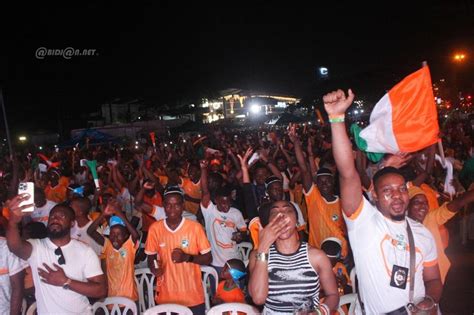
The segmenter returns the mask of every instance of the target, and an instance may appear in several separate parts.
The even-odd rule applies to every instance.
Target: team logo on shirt
[[[337,214],[333,214],[331,218],[332,218],[332,222],[333,220],[334,222],[339,220],[339,216]]]
[[[407,248],[407,244],[405,240],[404,239],[404,235],[400,234],[397,234],[396,237],[396,243],[395,245],[397,249],[401,251],[405,251]]]
[[[120,249],[119,253],[122,258],[125,258],[127,254],[127,251],[124,249]]]
[[[189,245],[189,240],[187,239],[182,239],[181,244],[181,248],[187,248]]]

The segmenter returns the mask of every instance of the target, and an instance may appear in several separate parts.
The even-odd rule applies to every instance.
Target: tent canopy
[[[97,130],[91,129],[86,129],[80,133],[69,140],[59,145],[60,148],[67,148],[75,146],[79,144],[80,148],[86,144],[86,138],[89,138],[89,145],[98,145],[110,143],[121,143],[120,139],[110,135]]]

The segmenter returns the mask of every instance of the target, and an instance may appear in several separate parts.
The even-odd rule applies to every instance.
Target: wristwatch
[[[267,262],[269,257],[269,254],[261,252],[257,252],[256,255],[257,262],[258,261]]]
[[[72,280],[68,278],[67,280],[62,286],[63,289],[68,290],[70,289],[70,285],[72,281]]]

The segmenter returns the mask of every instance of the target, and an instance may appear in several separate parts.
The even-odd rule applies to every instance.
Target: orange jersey
[[[191,179],[187,178],[182,178],[181,187],[184,190],[185,194],[192,198],[199,199],[201,199],[202,194],[201,189],[200,180],[198,183],[194,183]],[[185,209],[190,212],[194,214],[197,214],[199,207],[199,203],[189,202],[191,201],[185,201]]]
[[[235,287],[229,289],[225,287],[225,282],[227,281],[221,281],[218,286],[216,293],[216,298],[220,299],[225,303],[244,303],[245,305],[245,298],[244,294],[241,289],[237,286],[233,286]]]
[[[294,189],[289,191],[291,192],[290,193],[291,201],[295,203],[300,207],[303,218],[305,222],[308,222],[307,209],[306,202],[304,196],[303,189],[303,185],[301,184],[296,184]]]
[[[457,213],[452,212],[447,209],[447,202],[437,209],[430,211],[426,216],[423,222],[423,224],[432,234],[436,244],[438,256],[438,262],[442,283],[444,283],[446,277],[451,265],[449,260],[444,251],[445,247],[444,247],[442,234],[440,232],[440,226],[444,227],[444,223],[451,219]]]
[[[254,217],[249,223],[248,229],[250,233],[251,239],[253,243],[253,249],[257,249],[259,244],[259,230],[262,229],[262,226],[260,222],[260,218],[258,217]]]
[[[153,194],[153,197],[150,197],[146,195],[143,196],[143,201],[151,206],[156,206],[163,207],[163,201],[162,197],[160,193],[156,192],[154,196]]]
[[[67,186],[62,186],[64,185],[59,184],[52,188],[50,184],[48,184],[44,191],[45,191],[46,199],[50,200],[57,203],[61,203],[65,201],[67,197]]]
[[[194,255],[210,253],[211,247],[203,228],[199,223],[183,218],[180,224],[175,230],[171,230],[166,223],[166,220],[160,220],[151,225],[146,243],[145,250],[147,255],[157,255],[161,261],[164,271],[162,284],[157,287],[155,300],[158,304],[173,303],[189,306],[194,306],[204,303],[204,294],[201,281],[201,271],[198,264],[185,262],[181,263],[173,263],[171,257],[172,252],[176,247],[181,249],[187,254]]]
[[[309,235],[309,239],[308,243],[312,246],[320,249],[323,240],[329,237],[337,237],[342,243],[342,256],[345,257],[348,252],[348,245],[345,236],[346,232],[346,228],[344,220],[342,216],[341,208],[339,198],[332,202],[327,202],[320,193],[318,188],[313,184],[309,192],[305,192],[305,196],[308,212]]]
[[[103,250],[103,255],[105,258],[108,283],[108,297],[115,296],[125,297],[134,301],[138,301],[138,294],[134,274],[134,261],[136,252],[138,248],[138,242],[134,245],[131,237],[129,237],[119,250],[115,249],[109,239],[105,237],[105,242]]]

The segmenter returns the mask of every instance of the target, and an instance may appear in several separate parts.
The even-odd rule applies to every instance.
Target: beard
[[[401,214],[403,215],[391,215],[391,219],[394,221],[401,221],[405,220],[405,214]]]
[[[64,237],[70,234],[70,229],[69,229],[51,230],[48,226],[47,233],[48,238],[53,239],[59,239]]]

